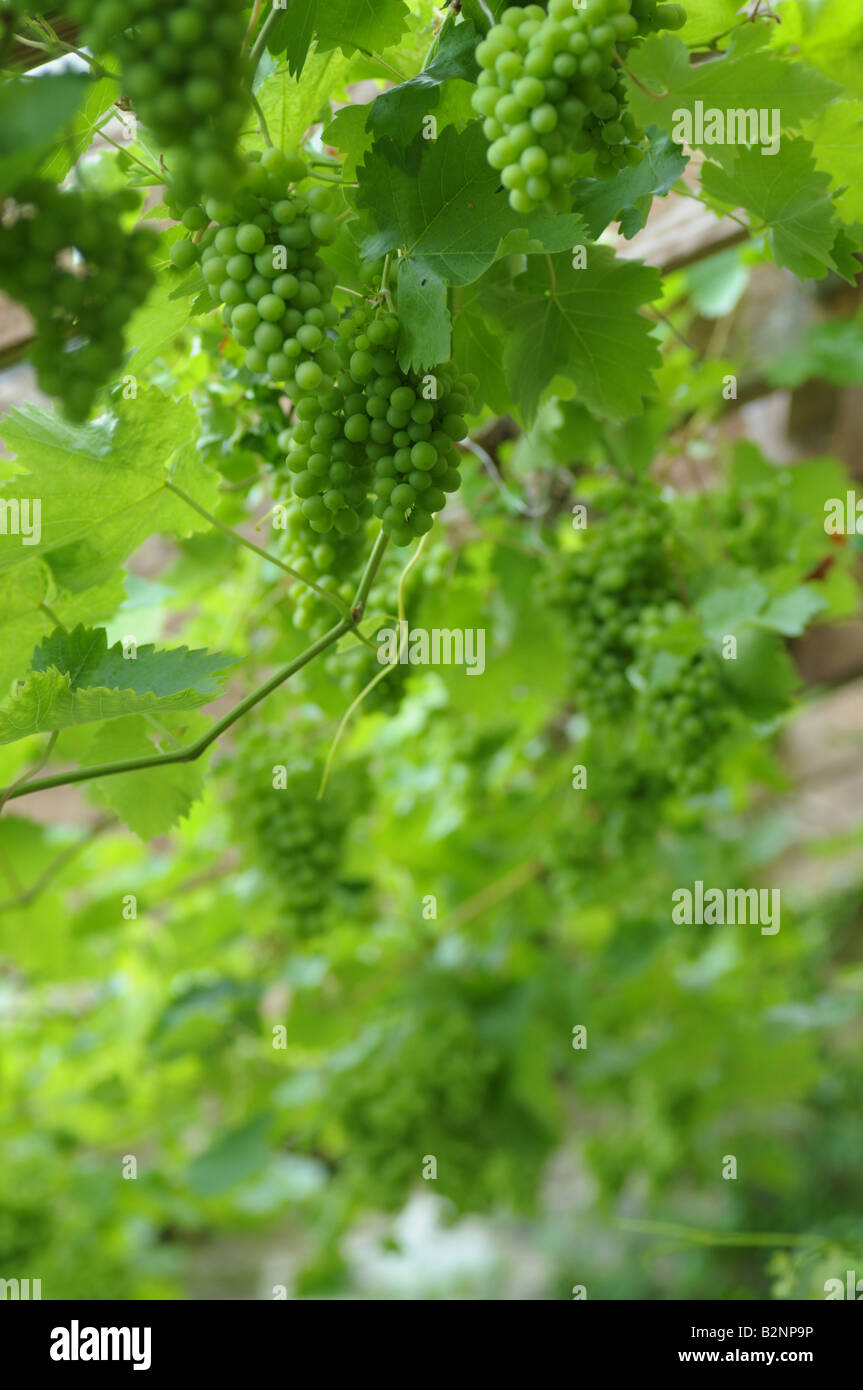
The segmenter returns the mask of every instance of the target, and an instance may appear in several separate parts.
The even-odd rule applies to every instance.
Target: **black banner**
[[[403,1343],[416,1341],[417,1368],[427,1377],[439,1363],[442,1373],[468,1361],[493,1366],[495,1341],[483,1325],[494,1305],[477,1301],[426,1305],[399,1303],[395,1328],[392,1307],[373,1344],[366,1340],[375,1318],[373,1301],[302,1301],[293,1302],[183,1303],[95,1303],[7,1301],[0,1305],[0,1328],[5,1362],[15,1359],[21,1373],[37,1372],[51,1381],[108,1376],[161,1377],[168,1373],[216,1374],[222,1376],[282,1366],[288,1375],[311,1357],[325,1356],[329,1373],[333,1356],[342,1346],[353,1371],[369,1370],[368,1356],[385,1375],[388,1362],[402,1374],[409,1370]],[[818,1376],[856,1364],[860,1345],[860,1311],[837,1302],[595,1302],[576,1300],[566,1303],[506,1304],[506,1333],[496,1340],[508,1359],[517,1347],[536,1364],[563,1354],[576,1369],[590,1352],[592,1372],[692,1370],[757,1366],[767,1370],[801,1367]],[[460,1336],[457,1351],[447,1335],[448,1326]],[[472,1322],[456,1326],[466,1314]]]

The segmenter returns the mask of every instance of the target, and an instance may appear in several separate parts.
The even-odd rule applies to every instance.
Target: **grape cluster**
[[[187,205],[202,195],[226,196],[237,174],[237,143],[249,105],[249,76],[242,48],[247,21],[245,0],[225,0],[215,8],[206,0],[187,0],[179,6],[171,0],[65,0],[65,12],[81,26],[83,43],[97,52],[110,52],[120,63],[123,87],[143,124],[147,125],[168,156],[172,194]]]
[[[292,936],[305,939],[317,934],[325,924],[337,875],[343,862],[345,837],[353,814],[357,807],[357,786],[346,786],[346,773],[332,783],[325,798],[317,799],[320,771],[311,761],[302,758],[282,759],[278,753],[278,741],[274,739],[269,755],[259,744],[241,751],[237,767],[243,769],[233,809],[240,834],[251,838],[265,870],[276,886],[280,920]],[[280,764],[288,769],[285,788],[273,786],[273,768]]]
[[[635,693],[627,673],[636,660],[646,639],[645,622],[674,620],[680,615],[668,553],[663,504],[644,498],[637,511],[618,511],[601,524],[588,526],[583,548],[561,555],[557,570],[544,582],[548,599],[563,615],[572,652],[572,674],[576,684],[579,706],[592,718],[612,718],[630,707]]]
[[[149,261],[155,244],[155,233],[147,227],[125,232],[120,218],[138,205],[138,196],[129,189],[105,194],[82,189],[62,192],[49,182],[36,180],[19,185],[14,199],[6,199],[0,231],[0,287],[27,307],[35,320],[36,336],[31,356],[42,391],[59,398],[69,419],[86,420],[96,393],[123,361],[125,323],[149,293],[155,277]]]
[[[487,1035],[482,1012],[451,989],[443,997],[418,1003],[367,1040],[364,1051],[350,1066],[334,1072],[326,1106],[328,1123],[335,1123],[341,1136],[347,1179],[368,1203],[390,1210],[400,1207],[421,1181],[424,1163],[429,1155],[437,1160],[436,1189],[460,1207],[484,1208],[496,1200],[517,1200],[520,1187],[534,1179],[552,1140],[547,1128],[515,1097],[507,1051]]]
[[[446,495],[460,486],[458,441],[468,432],[463,418],[476,382],[468,376],[459,382],[452,366],[441,367],[423,383],[400,368],[397,359],[399,324],[397,315],[365,306],[349,313],[339,325],[334,374],[323,386],[317,380],[309,387],[298,371],[288,389],[294,400],[297,420],[288,442],[287,467],[293,475],[293,489],[311,529],[322,536],[334,530],[348,536],[359,529],[370,491],[375,494],[374,511],[394,545],[404,546],[431,529],[435,514],[445,506]]]
[[[578,156],[593,154],[593,172],[605,178],[627,164],[637,164],[643,156],[642,134],[627,108],[621,63],[631,45],[646,33],[659,28],[680,28],[686,17],[679,5],[658,4],[656,0],[587,0],[583,8],[575,8],[571,0],[550,0],[547,10],[538,4],[508,8],[477,47],[476,56],[481,68],[472,107],[484,118],[484,133],[489,141],[488,162],[500,175],[514,211],[528,214],[547,201],[564,206],[567,187],[580,172],[591,170]]]
[[[180,239],[171,247],[171,258],[177,269],[186,270],[199,259],[212,301],[224,305],[224,317],[235,342],[246,350],[245,365],[272,382],[293,381],[299,390],[314,392],[322,385],[325,371],[333,371],[337,363],[326,330],[338,321],[338,312],[330,302],[335,276],[318,255],[319,248],[336,240],[337,226],[328,210],[332,190],[321,183],[301,192],[288,186],[306,178],[309,169],[300,157],[272,149],[251,157],[246,178],[227,201],[209,198],[203,208],[194,204],[182,214],[183,225],[200,239]]]
[[[280,523],[280,533],[285,537],[281,552],[285,561],[297,573],[350,604],[355,593],[362,564],[368,549],[365,529],[361,528],[349,534],[333,530],[326,536],[316,533],[305,516],[299,498],[289,498],[283,505],[284,510]],[[338,620],[336,610],[309,587],[297,584],[292,591],[294,627],[315,637],[320,636]],[[364,501],[361,510],[367,517],[371,512],[370,503]]]
[[[729,701],[721,685],[719,658],[706,652],[699,652],[686,659],[681,658],[668,671],[664,679],[650,682],[640,698],[640,716],[645,733],[655,749],[655,761],[673,788],[690,795],[711,790],[716,780],[719,752],[730,727]]]

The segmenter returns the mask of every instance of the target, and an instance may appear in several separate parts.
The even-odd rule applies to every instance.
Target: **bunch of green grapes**
[[[288,187],[308,176],[308,168],[300,156],[270,149],[252,157],[247,175],[228,201],[213,199],[187,209],[182,216],[183,225],[199,239],[180,239],[171,247],[171,258],[177,269],[186,270],[199,259],[213,301],[224,305],[224,318],[235,342],[246,350],[245,366],[273,382],[294,382],[298,389],[314,392],[322,385],[325,371],[333,371],[337,361],[327,338],[327,329],[338,321],[338,310],[329,302],[336,277],[319,257],[319,247],[330,244],[338,234],[335,221],[328,209],[333,191],[321,183],[304,190]]]
[[[374,513],[381,519],[383,532],[399,547],[432,529],[435,514],[445,506],[446,495],[460,487],[458,442],[468,433],[464,418],[476,382],[468,376],[459,382],[451,365],[440,368],[423,383],[399,367],[397,357],[399,326],[397,315],[366,305],[349,313],[339,325],[335,371],[323,387],[317,381],[309,388],[298,372],[288,388],[294,399],[297,418],[287,457],[287,468],[293,473],[293,493],[302,500],[302,510],[312,529],[323,535],[335,529],[349,535],[358,529],[370,489],[375,495]]]
[[[508,8],[475,50],[481,69],[472,106],[484,119],[484,133],[489,141],[488,162],[500,175],[514,211],[528,214],[547,200],[563,206],[567,187],[580,172],[588,172],[579,156],[592,153],[596,175],[609,177],[618,169],[641,161],[643,134],[626,108],[623,62],[629,49],[646,33],[659,28],[680,28],[686,16],[679,4],[658,4],[656,0],[587,0],[583,7],[575,7],[571,0],[550,0],[547,11],[539,4]]]
[[[448,989],[443,998],[419,1002],[369,1039],[363,1052],[347,1068],[334,1070],[326,1104],[327,1124],[335,1127],[343,1155],[346,1179],[367,1204],[390,1210],[399,1208],[422,1181],[423,1169],[429,1158],[436,1159],[437,1169],[433,1190],[461,1207],[479,1209],[498,1201],[514,1200],[535,1178],[553,1137],[513,1093],[510,1055],[484,1026],[484,1019],[460,994]]]
[[[138,196],[129,189],[108,193],[79,189],[61,191],[48,181],[32,180],[20,185],[14,198],[5,199],[0,234],[0,287],[27,307],[36,323],[35,343],[31,356],[42,391],[59,398],[69,419],[79,421],[87,418],[96,394],[123,362],[125,324],[147,295],[155,279],[150,260],[155,244],[155,232],[143,226],[126,233],[121,216],[138,206]]]
[[[322,769],[306,757],[281,757],[278,740],[274,738],[269,753],[262,748],[260,740],[240,747],[233,772],[237,791],[232,808],[239,833],[252,840],[257,854],[274,886],[281,921],[293,936],[306,939],[319,933],[325,925],[338,875],[344,860],[346,834],[359,803],[359,783],[352,771],[341,768],[322,799],[317,796]],[[275,786],[280,767],[286,767],[285,787]]]
[[[312,529],[298,498],[290,498],[281,505],[280,534],[284,537],[280,550],[282,558],[299,574],[311,580],[349,605],[354,597],[363,563],[370,547],[365,528],[346,534],[333,530],[325,536]],[[292,589],[293,607],[293,626],[315,638],[322,635],[339,619],[335,608],[309,587],[298,584]],[[370,505],[365,499],[360,510],[367,517],[371,512]]]
[[[660,679],[649,682],[639,699],[639,719],[652,751],[653,763],[664,774],[672,788],[688,795],[711,791],[715,785],[722,745],[731,728],[731,711],[727,692],[723,689],[718,655],[700,652],[667,665],[666,674]]]
[[[644,623],[673,621],[680,616],[668,549],[665,505],[644,498],[635,511],[616,511],[602,522],[588,527],[582,548],[559,555],[556,569],[542,582],[545,595],[563,617],[572,654],[571,665],[579,705],[588,716],[599,719],[613,717],[631,707],[635,691],[627,674],[641,653],[647,634]]]
[[[149,128],[167,155],[173,195],[188,205],[203,195],[226,196],[237,174],[237,142],[249,108],[249,74],[242,46],[247,23],[246,0],[225,0],[215,10],[208,0],[186,0],[181,6],[166,0],[67,0],[60,7],[81,26],[83,43],[94,51],[111,53],[120,64],[122,85],[143,124]]]

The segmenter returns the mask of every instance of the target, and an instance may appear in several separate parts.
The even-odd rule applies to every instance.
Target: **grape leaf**
[[[650,145],[646,156],[638,166],[621,170],[610,180],[588,179],[578,180],[573,189],[575,206],[584,218],[592,239],[597,239],[610,222],[619,221],[621,234],[629,240],[645,225],[653,197],[665,195],[683,172],[688,162],[679,145],[675,144],[668,134],[653,126],[648,132]]]
[[[0,709],[0,744],[38,733],[130,714],[194,708],[208,703],[220,693],[221,681],[215,677],[235,660],[224,654],[189,649],[157,650],[151,645],[139,647],[135,658],[124,659],[121,642],[108,649],[105,629],[87,629],[81,624],[71,632],[58,628],[35,649],[31,670]]]
[[[838,86],[816,70],[763,47],[769,38],[765,28],[752,25],[736,30],[725,55],[692,65],[685,44],[673,34],[654,35],[628,57],[629,66],[641,85],[627,78],[630,111],[643,126],[654,124],[671,133],[679,110],[693,111],[696,100],[724,111],[751,108],[757,97],[757,110],[779,110],[781,130],[793,129],[839,94]],[[719,158],[734,146],[706,146]]]
[[[766,225],[769,244],[777,265],[786,267],[799,277],[821,278],[830,270],[848,276],[832,253],[839,229],[834,220],[834,208],[829,189],[829,176],[816,170],[812,156],[812,145],[800,138],[784,139],[775,157],[764,157],[758,148],[736,150],[730,169],[707,161],[702,170],[702,190],[712,201],[726,208],[743,207]]]
[[[479,377],[480,385],[476,394],[477,408],[487,404],[495,413],[503,416],[509,413],[511,404],[503,367],[503,337],[482,310],[482,288],[480,284],[460,288],[455,295],[452,324],[452,357],[464,374],[472,372]]]
[[[508,336],[504,352],[504,365],[511,392],[519,402],[528,422],[533,418],[544,392],[556,373],[573,381],[578,395],[588,407],[616,420],[642,410],[642,396],[653,389],[652,368],[659,364],[658,346],[650,335],[651,325],[638,311],[641,305],[659,296],[660,272],[636,262],[618,261],[609,247],[590,245],[586,269],[574,269],[568,255],[551,256],[549,265],[531,259],[525,272],[514,280],[510,289],[490,291],[486,301],[506,326]]]
[[[474,82],[478,73],[475,51],[479,36],[473,23],[469,21],[457,24],[448,19],[439,37],[437,50],[428,65],[416,76],[378,96],[368,111],[368,127],[377,138],[389,138],[399,143],[408,143],[420,129],[423,119],[438,106],[441,83],[453,78]]]
[[[400,41],[407,27],[408,9],[403,0],[313,0],[317,5],[316,28],[319,47],[322,51],[338,47],[347,55],[358,49],[365,52],[378,53]]]
[[[770,719],[786,709],[800,681],[782,638],[776,633],[753,627],[747,627],[737,634],[737,657],[721,662],[722,684],[744,712],[752,719]]]
[[[324,143],[343,152],[346,156],[343,166],[343,178],[352,181],[356,178],[357,167],[362,161],[373,142],[373,135],[367,128],[368,108],[356,105],[350,105],[343,108],[324,129],[322,137]]]
[[[740,0],[687,0],[685,7],[686,23],[682,30],[677,31],[682,41],[690,47],[701,46],[720,36],[740,23]]]
[[[302,7],[295,5],[276,19],[267,39],[267,49],[270,54],[276,56],[284,54],[287,59],[290,73],[297,78],[302,72],[313,37],[317,10],[316,0],[307,0]]]
[[[306,61],[300,78],[291,75],[286,66],[281,66],[263,82],[257,96],[273,141],[279,148],[288,149],[298,144],[306,131],[344,80],[351,62],[341,54],[314,52]],[[251,147],[263,148],[266,144],[263,135],[257,132],[249,137]]]
[[[98,778],[88,784],[88,794],[94,801],[109,808],[143,841],[166,833],[187,815],[193,803],[203,793],[205,757],[196,761]],[[112,720],[99,727],[80,762],[85,766],[149,756],[174,746],[173,741],[165,735],[153,742],[154,731],[144,717],[133,715]],[[185,715],[181,732],[171,729],[170,733],[178,733],[182,742],[188,742],[203,733],[209,722],[205,717]]]
[[[863,101],[839,101],[819,112],[817,119],[804,122],[802,127],[805,137],[813,143],[816,164],[830,175],[832,185],[836,190],[836,213],[845,221],[853,222],[863,220]]]
[[[5,504],[4,516],[10,515],[10,503],[17,503],[20,515],[24,500],[32,511],[37,500],[41,508],[40,536],[37,544],[24,544],[25,535],[0,535],[0,573],[40,561],[48,555],[58,584],[75,591],[107,581],[117,565],[154,531],[184,537],[206,528],[207,522],[167,488],[169,465],[179,449],[172,480],[210,510],[218,503],[218,477],[207,468],[194,449],[184,447],[197,437],[197,417],[190,401],[170,402],[152,387],[120,405],[122,417],[105,417],[84,426],[72,425],[50,411],[31,406],[13,410],[2,423],[2,437],[26,472],[17,475],[0,488],[0,503]]]
[[[802,634],[815,614],[824,610],[828,606],[825,598],[809,583],[797,587],[787,593],[772,599],[758,619],[758,625],[768,628],[787,636],[798,636]]]
[[[92,144],[97,127],[103,114],[111,108],[117,99],[118,85],[115,77],[107,76],[89,84],[86,90],[83,102],[70,123],[62,142],[40,166],[40,176],[60,184],[81,156]],[[37,91],[41,92],[42,88],[37,86]],[[29,83],[31,90],[35,84]]]
[[[863,78],[860,61],[863,50],[863,11],[856,5],[849,6],[844,0],[782,0],[781,23],[772,27],[771,44],[774,48],[800,55],[843,87],[852,96],[863,97]]]
[[[89,588],[79,595],[59,590],[47,560],[0,576],[0,692],[5,691],[13,680],[29,668],[33,651],[40,639],[60,621],[65,626],[103,621],[112,616],[125,597],[122,574],[116,572],[107,583],[97,588]],[[50,603],[50,615],[45,607]]]
[[[479,277],[490,266],[508,235],[515,231],[535,239],[542,250],[558,251],[577,244],[585,228],[576,215],[555,216],[541,210],[525,218],[511,211],[495,171],[485,162],[486,141],[476,122],[463,132],[447,126],[436,141],[418,140],[404,152],[388,141],[379,142],[358,171],[360,185],[356,205],[370,211],[379,230],[365,238],[361,247],[364,259],[375,259],[398,248],[416,263],[420,273],[426,266],[451,284],[464,285]]]
[[[417,262],[408,259],[399,262],[398,285],[398,305],[401,327],[398,356],[399,362],[404,370],[419,370],[448,360],[451,354],[451,330],[450,317],[447,307],[447,285],[432,269],[419,267]]]

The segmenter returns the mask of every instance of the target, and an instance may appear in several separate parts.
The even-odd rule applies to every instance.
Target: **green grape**
[[[236,343],[246,349],[245,367],[275,383],[293,380],[301,391],[314,391],[322,383],[329,344],[325,334],[334,277],[317,254],[322,243],[309,232],[309,218],[325,216],[320,209],[330,202],[331,190],[321,184],[307,189],[288,189],[292,180],[306,178],[308,171],[300,156],[271,150],[251,154],[244,179],[234,187],[230,205],[208,199],[202,216],[219,213],[220,224],[208,227],[197,246],[186,240],[173,245],[170,258],[181,270],[194,263],[200,251],[201,270],[212,300],[225,306],[224,318]],[[302,252],[285,243],[285,231],[294,233],[299,226],[305,227]]]
[[[332,373],[326,376],[315,361],[298,367],[289,386],[297,418],[288,447],[286,465],[308,526],[320,536],[335,532],[348,537],[356,532],[368,513],[370,496],[385,532],[397,547],[406,545],[432,528],[433,514],[444,508],[447,492],[458,489],[460,456],[456,444],[468,431],[458,410],[467,409],[469,391],[456,380],[453,368],[444,366],[434,376],[434,400],[424,401],[422,382],[399,369],[397,361],[399,326],[397,315],[366,306],[352,310],[339,324]],[[390,486],[390,467],[426,471],[430,483],[420,502],[418,490],[404,481]],[[323,462],[318,472],[304,466],[307,446]],[[404,431],[404,439],[398,447],[395,438]]]
[[[488,162],[498,172],[513,209],[524,216],[548,201],[557,206],[576,177],[590,174],[603,179],[636,162],[642,153],[643,134],[626,113],[625,67],[627,51],[647,34],[662,28],[680,28],[685,22],[685,13],[679,4],[656,5],[655,0],[594,0],[578,8],[569,0],[549,0],[547,9],[537,5],[507,9],[475,49],[480,72],[471,104],[484,121],[484,133],[489,141]]]
[[[661,623],[663,606],[676,598],[662,503],[640,498],[638,511],[615,510],[606,520],[588,525],[581,548],[559,555],[557,568],[540,582],[550,603],[563,615],[571,658],[571,670],[578,704],[592,720],[612,719],[631,708],[636,694],[628,674],[640,651],[646,635],[645,618]]]
[[[723,741],[731,728],[731,714],[728,699],[721,686],[719,658],[703,651],[687,659],[680,658],[662,679],[654,679],[641,695],[639,713],[652,750],[653,764],[660,769],[673,787],[687,795],[711,791],[715,785]]]
[[[125,324],[150,291],[155,276],[150,263],[155,246],[155,232],[140,226],[127,234],[122,226],[121,215],[137,206],[137,196],[128,190],[110,193],[74,189],[62,192],[51,183],[34,180],[20,183],[14,198],[7,198],[3,223],[0,227],[0,287],[27,307],[35,322],[35,343],[31,355],[41,389],[59,398],[68,417],[79,421],[87,418],[98,390],[119,370],[123,359]],[[71,251],[77,252],[78,264],[68,262]]]
[[[130,7],[111,0],[66,0],[65,11],[80,27],[82,44],[99,53],[110,53],[119,65],[122,84],[141,121],[150,129],[163,150],[170,173],[169,198],[189,206],[203,195],[227,196],[239,171],[238,140],[249,109],[249,76],[242,46],[248,18],[245,0],[225,0],[211,16],[196,0],[187,0],[179,7],[170,0],[136,0]]]
[[[252,844],[270,882],[273,901],[282,927],[294,938],[307,939],[317,936],[333,918],[334,886],[344,858],[346,833],[363,800],[364,780],[359,772],[343,765],[332,780],[324,797],[318,798],[321,768],[305,757],[294,755],[286,760],[281,752],[282,740],[278,735],[267,741],[259,734],[254,741],[248,739],[238,748],[232,809],[241,839]],[[298,729],[296,739],[299,744],[304,732]],[[285,786],[273,785],[284,779]]]
[[[386,1210],[400,1208],[421,1181],[423,1164],[431,1153],[437,1160],[437,1187],[455,1206],[481,1210],[497,1201],[513,1204],[524,1200],[557,1139],[557,1125],[528,1105],[519,1091],[517,1052],[507,1031],[493,1026],[496,1013],[506,1006],[506,988],[485,980],[473,989],[456,981],[454,972],[425,971],[420,979],[422,994],[391,1006],[390,1013],[358,1039],[351,1062],[333,1072],[325,1106],[328,1127],[337,1129],[344,1181],[369,1203]],[[517,1133],[520,1141],[512,1158],[511,1136]]]

